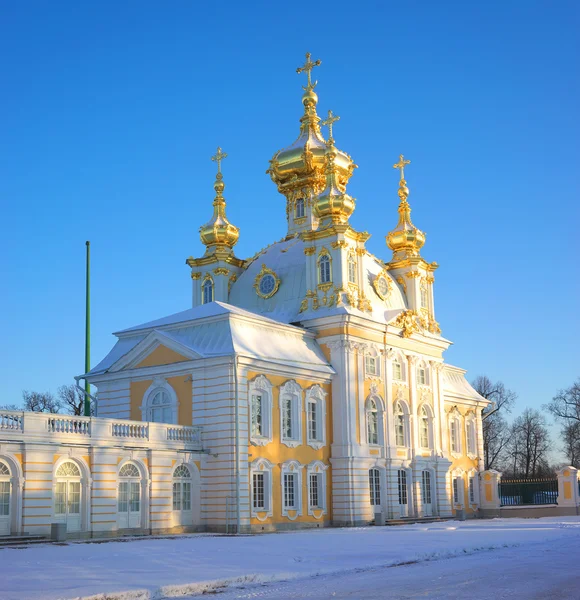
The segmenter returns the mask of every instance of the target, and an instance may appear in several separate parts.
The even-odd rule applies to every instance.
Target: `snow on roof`
[[[489,404],[489,401],[479,394],[469,383],[465,377],[466,371],[457,367],[451,365],[445,364],[443,370],[443,391],[445,396],[450,396],[458,398],[465,398]]]
[[[279,322],[221,302],[214,302],[118,332],[119,341],[102,361],[90,371],[90,376],[116,370],[115,364],[142,343],[144,351],[148,345],[155,341],[156,334],[161,338],[169,338],[203,357],[227,356],[235,353],[245,356],[295,366],[303,366],[329,374],[335,373],[314,339],[312,334],[300,328]]]

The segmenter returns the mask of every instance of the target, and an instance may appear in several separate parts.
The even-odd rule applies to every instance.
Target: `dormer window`
[[[305,208],[304,199],[300,198],[296,200],[295,209],[295,218],[301,218],[305,216]]]

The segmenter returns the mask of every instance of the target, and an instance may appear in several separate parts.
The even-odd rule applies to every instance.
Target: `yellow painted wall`
[[[178,412],[178,424],[192,426],[192,392],[191,383],[185,380],[188,378],[184,375],[179,376],[168,378],[167,381],[175,391],[177,395],[179,403]],[[141,406],[144,394],[154,381],[151,379],[141,381],[131,382],[130,387],[130,418],[133,420],[142,420]]]
[[[149,354],[142,362],[138,364],[136,368],[148,367],[169,364],[191,360],[164,346],[159,346]]]
[[[281,443],[279,398],[280,386],[289,380],[285,377],[261,372],[248,371],[247,376],[248,382],[260,374],[266,376],[272,385],[272,425],[273,441],[265,446],[254,446],[248,443],[249,463],[259,458],[265,458],[275,465],[272,471],[272,517],[262,521],[256,518],[251,519],[251,525],[262,525],[276,523],[319,523],[331,520],[331,466],[326,471],[326,482],[327,496],[326,500],[327,512],[323,519],[318,519],[308,515],[307,478],[306,466],[301,470],[302,482],[302,499],[303,515],[292,520],[282,515],[281,465],[288,460],[296,460],[303,465],[307,465],[314,461],[319,460],[325,464],[330,465],[330,445],[332,441],[332,409],[331,384],[321,385],[326,394],[326,446],[318,450],[308,446],[306,442],[295,448],[290,448]],[[307,429],[307,418],[306,411],[302,411],[302,439],[306,441]],[[304,390],[317,383],[302,379],[295,380]]]

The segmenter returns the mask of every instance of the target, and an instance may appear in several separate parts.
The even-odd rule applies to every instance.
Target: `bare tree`
[[[79,416],[83,415],[84,403],[84,394],[79,388],[72,384],[70,385],[62,385],[57,389],[59,403],[71,414]]]
[[[562,422],[580,422],[580,379],[578,379],[571,387],[558,392],[546,407],[553,415],[556,419]]]
[[[54,413],[58,413],[61,408],[60,400],[54,397],[53,393],[47,392],[37,392],[24,390],[22,393],[23,399],[23,410],[33,412]]]
[[[548,455],[550,444],[548,429],[545,417],[538,410],[527,408],[520,416],[515,419],[510,429],[510,438],[507,447],[513,471],[513,476],[518,477],[529,478],[541,476],[549,470]]]
[[[563,449],[568,461],[568,464],[576,468],[580,468],[580,422],[571,421],[563,425],[562,434],[564,445]]]
[[[510,412],[517,397],[516,393],[506,388],[502,382],[492,382],[489,377],[484,375],[476,377],[471,384],[479,394],[494,403],[484,411],[482,424],[483,434],[485,469],[501,469],[506,456],[507,445],[510,435],[510,429],[503,414]]]

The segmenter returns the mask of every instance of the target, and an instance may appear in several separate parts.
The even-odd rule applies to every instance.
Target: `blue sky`
[[[502,381],[519,394],[517,413],[527,405],[539,407],[580,375],[578,300],[579,85],[578,34],[580,12],[578,2],[374,2],[295,5],[272,3],[106,2],[4,2],[0,8],[0,82],[0,195],[2,210],[0,315],[3,335],[1,403],[19,402],[22,389],[52,390],[83,372],[84,240],[92,240],[93,365],[115,342],[110,332],[190,307],[190,279],[184,258],[203,253],[197,230],[210,217],[215,169],[209,158],[219,143],[229,155],[223,166],[229,217],[242,231],[235,253],[244,258],[285,234],[285,203],[265,172],[273,152],[291,143],[298,133],[302,77],[294,73],[308,50],[323,63],[317,70],[320,115],[330,108],[342,118],[335,128],[336,145],[352,154],[359,166],[348,190],[358,201],[351,225],[374,234],[367,247],[384,260],[390,257],[383,236],[397,223],[397,174],[391,167],[401,152],[413,162],[406,171],[414,222],[428,234],[423,257],[441,263],[436,275],[436,312],[445,336],[456,343],[445,356],[449,362]]]

